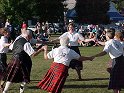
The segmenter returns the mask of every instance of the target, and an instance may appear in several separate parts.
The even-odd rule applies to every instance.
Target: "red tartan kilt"
[[[68,74],[68,66],[66,66],[60,63],[57,63],[53,62],[50,68],[43,79],[38,83],[37,87],[39,87],[41,89],[45,90],[49,92],[56,93],[61,93],[61,91],[63,87]]]

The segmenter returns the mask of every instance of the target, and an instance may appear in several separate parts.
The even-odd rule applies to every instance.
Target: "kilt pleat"
[[[61,91],[63,87],[68,74],[68,67],[62,64],[53,62],[50,68],[47,72],[43,79],[38,83],[37,87],[39,87],[41,89],[45,90],[49,92],[56,93],[61,93]]]
[[[18,59],[20,58],[13,57],[8,64],[7,70],[5,74],[4,73],[4,77],[3,80],[17,83],[22,82],[27,82],[27,84],[30,80],[30,69],[29,71],[27,67],[26,69],[26,67],[21,60]]]

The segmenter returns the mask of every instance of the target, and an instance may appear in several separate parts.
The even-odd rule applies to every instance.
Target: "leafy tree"
[[[31,7],[30,6],[31,0],[1,0],[0,3],[1,11],[0,11],[3,16],[4,14],[5,18],[5,19],[9,19],[14,22],[23,22],[21,21],[26,20],[30,18],[31,18]]]
[[[105,23],[109,21],[108,19],[107,12],[109,9],[109,4],[110,0],[77,0],[76,7],[75,8],[78,16],[78,20],[79,22],[90,23],[94,24],[101,23]]]
[[[64,9],[63,4],[62,2],[66,0],[51,0],[53,1],[49,0],[36,0],[36,6],[34,7],[35,9],[34,8],[35,12],[35,14],[34,12],[35,16],[39,16],[39,17],[41,20],[46,21],[47,20],[48,21],[52,21],[52,22],[61,20],[62,21],[64,16],[63,13]]]
[[[56,21],[60,20],[63,21],[64,14],[63,13],[64,9],[63,4],[62,2],[66,0],[51,0],[53,1],[49,0],[0,0],[0,14],[5,16],[5,20],[7,18],[21,23],[23,20],[34,19],[32,18],[37,18],[44,21]]]
[[[112,2],[114,2],[118,11],[121,12],[122,10],[123,8],[124,10],[124,0],[112,0]]]

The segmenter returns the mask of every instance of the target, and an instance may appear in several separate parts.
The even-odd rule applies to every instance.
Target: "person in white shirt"
[[[69,38],[69,46],[68,47],[76,52],[80,55],[81,55],[80,52],[79,47],[78,49],[79,43],[80,42],[89,42],[95,40],[93,39],[86,39],[80,34],[74,30],[74,23],[69,23],[68,26],[67,30],[69,31],[64,33],[58,38],[56,39],[55,40],[56,41],[62,38],[67,37]],[[80,60],[73,59],[71,62],[69,67],[76,70],[76,71],[78,75],[78,79],[81,80],[82,79],[81,74],[81,70],[83,69],[83,65],[82,62],[78,61]],[[55,41],[53,40],[52,40],[53,43]]]
[[[32,33],[28,30],[27,30],[23,33],[22,33],[21,37],[20,37],[14,41],[14,43],[12,47],[12,57],[9,63],[8,64],[8,65],[5,77],[7,78],[3,78],[6,80],[4,81],[7,81],[3,92],[1,93],[7,93],[8,90],[12,82],[13,83],[20,83],[21,81],[20,89],[20,93],[23,93],[25,88],[26,83],[29,83],[30,81],[30,76],[32,65],[31,56],[33,56],[33,57],[37,55],[42,51],[45,49],[42,46],[39,50],[35,51],[34,50],[31,45],[30,42],[28,42],[32,37]]]
[[[124,50],[123,51],[124,47],[120,42],[119,40],[114,39],[115,33],[112,31],[107,31],[106,34],[107,42],[105,42],[105,45],[103,51],[91,57],[98,57],[106,55],[108,53],[109,55],[112,60],[112,66],[110,76],[109,84],[108,89],[113,89],[114,93],[120,93],[120,91],[123,87],[124,89],[124,58],[123,54]]]
[[[122,32],[121,31],[117,31],[116,30],[114,39],[120,41],[120,42],[124,47],[124,36]]]
[[[73,50],[69,48],[68,49],[69,40],[66,36],[65,38],[61,38],[60,41],[60,45],[59,47],[52,50],[48,53],[47,54],[47,49],[48,48],[44,47],[45,52],[44,50],[44,58],[47,59],[53,59],[53,62],[45,76],[37,85],[38,88],[45,90],[50,93],[61,93],[63,86],[68,75],[68,70],[70,62],[72,59],[76,59],[82,61],[88,60],[92,61],[93,59],[93,57],[89,57],[81,56]]]
[[[10,24],[10,20],[8,19],[6,19],[5,28],[7,28]]]
[[[0,30],[4,30],[2,32],[3,36],[1,36],[0,41],[0,54],[4,54],[6,55],[4,56],[6,56],[7,51],[8,53],[9,48],[7,47],[9,47],[11,43],[8,43],[9,32],[8,32],[6,28],[1,28]],[[4,66],[7,66],[6,62],[7,58],[8,57],[2,57],[2,55],[1,55],[0,59],[1,58],[4,58],[0,60],[6,65]],[[5,61],[2,61],[3,60]]]
[[[121,31],[116,31],[115,34],[114,39],[120,41],[120,42],[124,48],[124,40],[123,39],[124,37]],[[107,70],[110,74],[111,73],[112,65],[112,60],[110,60],[108,66]],[[123,50],[123,54],[124,56],[124,52]]]
[[[1,32],[2,35],[0,39],[0,85],[1,83],[0,88],[2,91],[3,87],[4,81],[2,81],[3,73],[5,73],[7,65],[7,61],[6,63],[7,59],[7,54],[6,53],[8,52],[9,48],[7,47],[9,47],[11,43],[8,43],[9,31],[8,32],[7,28],[2,28],[0,29],[2,33]]]

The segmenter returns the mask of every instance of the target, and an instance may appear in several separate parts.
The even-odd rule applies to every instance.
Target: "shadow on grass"
[[[107,88],[109,86],[107,85],[64,85],[64,88]],[[40,89],[36,86],[28,86],[29,89]]]
[[[107,85],[64,85],[64,88],[107,88],[109,86]],[[66,82],[70,82],[69,81],[71,82],[76,81],[88,81],[101,80],[108,80],[110,78],[91,78],[87,79],[83,79],[81,80],[75,79],[67,79]],[[28,86],[29,89],[40,89],[36,86]],[[31,83],[36,83],[40,82],[40,80],[31,80]]]
[[[41,81],[42,80],[31,80],[31,83],[37,83]]]
[[[64,88],[107,88],[109,86],[107,85],[64,85]],[[29,89],[40,89],[36,86],[28,86]]]
[[[87,79],[80,79],[82,80],[76,79],[67,79],[66,82],[73,81],[89,81],[102,80],[109,80],[109,78],[89,78]]]
[[[35,83],[35,86],[28,86],[29,89],[39,89],[37,86],[37,84],[42,80],[31,80],[30,84],[31,83]]]
[[[40,89],[36,86],[28,86],[29,89]]]
[[[64,85],[64,88],[107,88],[109,86],[107,85]]]

